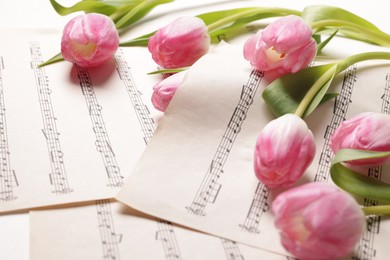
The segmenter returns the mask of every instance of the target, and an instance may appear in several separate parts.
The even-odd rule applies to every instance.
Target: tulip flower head
[[[254,156],[254,167],[257,178],[269,188],[284,187],[290,186],[298,180],[313,160],[315,153],[315,144],[313,134],[308,128],[305,122],[299,117],[293,114],[286,114],[267,124],[260,133],[257,140]]]
[[[88,13],[90,14],[80,15],[75,17],[68,22],[64,28],[61,43],[61,52],[64,59],[83,67],[95,67],[103,63],[111,58],[119,47],[119,36],[115,25],[111,19],[105,15],[94,13]]]
[[[210,45],[210,37],[208,33],[208,29],[204,22],[200,18],[194,17],[182,17],[173,21],[166,26],[160,29],[152,36],[150,38],[148,42],[148,48],[154,61],[161,66],[165,68],[178,68],[190,66],[201,57],[208,52]]]
[[[151,100],[154,107],[158,110],[164,112],[168,106],[176,91],[182,82],[186,73],[185,71],[181,71],[183,72],[176,73],[164,79],[157,84],[153,87],[153,92]]]
[[[270,24],[263,30],[261,30],[247,40],[244,46],[244,58],[250,62],[252,66],[258,70],[265,71],[275,71],[279,76],[290,73],[295,73],[304,68],[315,58],[317,50],[316,42],[312,37],[312,29],[299,17],[294,15],[290,15],[281,18]]]
[[[341,123],[332,136],[330,146],[334,153],[343,148],[376,151],[380,152],[383,151],[390,151],[390,116],[385,114],[370,112],[365,112]],[[382,158],[378,158],[349,161],[348,163],[356,165],[360,165],[375,166],[382,165],[390,161],[390,157],[386,157]]]
[[[290,189],[278,195],[272,204],[272,211],[276,219],[275,225],[281,231],[281,241],[286,250],[302,260],[309,259],[336,259],[347,256],[354,248],[361,236],[364,229],[365,221],[364,213],[355,200],[347,193],[328,183],[321,183],[310,183]]]

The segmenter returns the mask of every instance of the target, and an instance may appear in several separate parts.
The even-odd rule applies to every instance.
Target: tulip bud
[[[119,36],[115,25],[111,19],[105,15],[94,13],[88,13],[90,14],[80,15],[75,17],[68,22],[64,28],[61,43],[61,50],[63,58],[66,60],[76,64],[82,67],[95,67],[110,59],[119,47]]]
[[[355,200],[347,193],[328,183],[309,183],[288,190],[278,195],[272,204],[272,211],[276,219],[275,225],[281,231],[281,241],[286,250],[300,259],[336,259],[347,256],[352,251],[359,240],[364,230],[365,220],[364,213]]]
[[[352,149],[376,151],[380,152],[383,151],[390,151],[390,116],[385,114],[370,112],[365,112],[341,123],[332,136],[330,146],[334,153],[343,148]],[[349,161],[348,163],[358,165],[376,166],[384,164],[390,161],[390,157],[385,157],[383,158],[378,158]]]
[[[270,188],[280,187],[278,186],[286,187],[290,186],[296,182],[313,160],[315,153],[315,144],[313,134],[308,128],[305,122],[299,117],[293,114],[286,114],[267,124],[260,133],[257,140],[254,157],[254,167],[257,178],[263,183]]]
[[[258,70],[265,71],[273,71],[280,76],[289,73],[295,73],[304,68],[315,58],[317,50],[316,42],[312,37],[312,29],[306,24],[302,18],[294,15],[290,15],[281,18],[270,24],[263,30],[261,30],[247,40],[244,46],[244,58],[250,62],[252,66]]]
[[[152,55],[153,60],[162,67],[167,68],[178,68],[190,66],[201,57],[208,52],[210,45],[210,37],[208,33],[208,29],[204,22],[200,18],[194,17],[182,17],[175,20],[166,26],[160,29],[152,36],[150,38],[148,42],[148,48]]]
[[[153,105],[156,109],[160,111],[165,112],[165,111],[174,95],[177,89],[181,84],[183,80],[186,73],[185,71],[181,71],[183,72],[176,73],[168,77],[161,81],[153,87],[153,91],[152,98],[151,100]]]

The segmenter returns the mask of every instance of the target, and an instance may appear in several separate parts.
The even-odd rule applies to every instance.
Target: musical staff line
[[[270,189],[263,184],[262,183],[258,183],[252,202],[244,223],[239,225],[242,231],[248,232],[254,234],[260,233],[259,227],[261,218],[263,214],[267,212],[270,208],[270,202],[268,201],[270,192]]]
[[[92,124],[92,129],[94,133],[96,138],[95,145],[96,149],[101,155],[105,168],[107,174],[108,182],[107,186],[115,188],[121,188],[124,184],[124,177],[120,174],[120,169],[116,160],[115,154],[111,145],[107,130],[106,129],[105,124],[102,113],[102,106],[99,104],[94,91],[92,81],[90,75],[86,69],[76,65],[77,73],[79,79],[82,92],[85,99],[89,114],[90,119]]]
[[[96,205],[98,220],[98,225],[100,232],[101,242],[102,240],[103,259],[115,260],[119,260],[120,258],[119,244],[121,243],[122,239],[122,234],[116,233],[114,225],[113,217],[111,208],[109,200],[102,200],[96,201]]]
[[[38,42],[30,42],[30,49],[32,61],[31,62],[31,67],[34,72],[38,96],[43,124],[42,132],[45,138],[47,145],[51,168],[51,172],[49,175],[50,184],[54,186],[54,190],[52,192],[56,194],[68,194],[74,191],[70,187],[64,163],[64,154],[61,148],[60,140],[59,138],[60,134],[57,128],[56,122],[57,118],[55,116],[53,105],[51,99],[51,95],[52,91],[49,87],[48,78],[43,67],[38,66],[43,62],[40,47]]]
[[[155,239],[161,241],[162,243],[165,254],[165,258],[169,260],[174,260],[181,259],[181,255],[176,238],[175,234],[174,233],[173,225],[169,222],[161,219],[157,219],[158,229],[156,233]]]
[[[381,98],[382,99],[382,103],[381,112],[384,114],[390,114],[390,74],[387,74],[386,77],[386,83],[385,87],[384,92]]]
[[[124,86],[126,89],[131,103],[136,114],[144,136],[143,138],[146,146],[149,143],[154,133],[154,122],[147,107],[143,102],[141,97],[142,93],[138,90],[133,78],[131,74],[130,68],[123,56],[122,50],[116,52],[115,58],[117,65],[117,71],[120,78],[123,82]],[[158,229],[156,232],[156,239],[160,240],[163,246],[165,258],[169,260],[174,259],[182,259],[178,243],[174,232],[174,228],[172,224],[167,221],[162,219],[156,218]]]
[[[350,103],[352,103],[351,97],[353,89],[355,85],[356,79],[356,73],[357,69],[356,65],[352,65],[345,71],[342,86],[339,95],[336,97],[333,110],[333,115],[330,123],[327,127],[324,136],[325,142],[322,149],[319,162],[319,166],[315,175],[314,181],[318,181],[325,182],[329,180],[329,174],[330,164],[333,156],[333,152],[330,148],[330,141],[331,137],[340,124],[340,123],[344,121]]]
[[[222,186],[218,181],[223,171],[224,165],[228,157],[238,134],[241,130],[241,126],[245,119],[248,111],[253,102],[255,94],[263,76],[263,73],[256,70],[252,71],[246,84],[243,86],[239,101],[231,117],[214,156],[195,196],[190,206],[186,207],[188,213],[199,216],[206,216],[205,208],[210,203],[214,204]]]
[[[366,229],[363,234],[358,244],[354,254],[352,258],[355,260],[368,260],[373,259],[376,255],[376,250],[374,247],[374,243],[375,237],[379,232],[380,228],[381,216],[379,215],[371,215],[366,218]],[[386,81],[383,95],[381,96],[382,102],[381,109],[381,113],[389,115],[390,113],[389,107],[390,101],[390,74],[387,74],[385,78]],[[381,180],[382,172],[382,166],[376,166],[368,168],[368,177],[378,180]],[[373,206],[378,205],[380,201],[367,198],[364,198],[364,207]]]
[[[245,259],[241,252],[237,243],[237,242],[234,241],[221,238],[221,240],[226,256],[228,260],[243,260]]]
[[[141,97],[142,93],[138,90],[130,72],[130,68],[127,64],[123,57],[122,50],[120,50],[115,56],[117,64],[117,68],[118,74],[120,78],[123,82],[128,94],[135,112],[143,133],[144,135],[144,141],[146,145],[148,144],[153,135],[154,131],[154,121],[151,117],[150,112],[148,108],[144,103]]]
[[[14,188],[19,186],[15,172],[11,167],[9,147],[8,146],[7,124],[6,121],[6,110],[4,96],[4,91],[2,71],[4,70],[4,62],[3,57],[1,57],[0,76],[0,201],[7,202],[16,200],[17,198],[14,194]]]

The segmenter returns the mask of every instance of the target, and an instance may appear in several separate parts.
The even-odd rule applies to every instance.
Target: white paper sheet
[[[150,94],[153,77],[145,77],[146,72],[154,69],[153,62],[141,64],[135,68],[131,68],[127,61],[126,50],[130,51],[133,64],[141,57],[145,60],[144,49],[121,49],[116,53],[115,58],[102,67],[88,70],[64,62],[40,68],[36,65],[58,53],[61,33],[55,30],[2,30],[1,35],[14,41],[1,41],[0,84],[1,88],[0,107],[1,172],[0,177],[0,212],[57,204],[111,198],[119,191],[132,167],[145,147],[145,143],[151,136],[154,130],[154,119],[150,112]],[[133,77],[134,72],[144,80],[137,86]],[[145,69],[145,64],[152,64],[149,69]]]
[[[279,236],[273,225],[273,217],[269,210],[272,200],[281,190],[270,190],[257,181],[253,171],[253,150],[257,136],[263,126],[273,118],[266,108],[260,94],[267,81],[261,73],[252,71],[249,64],[242,58],[241,49],[227,45],[223,45],[197,62],[187,73],[186,78],[159,124],[155,134],[117,198],[122,202],[141,211],[196,229],[246,244],[280,253],[286,253],[278,242]],[[307,121],[315,136],[317,145],[317,153],[314,162],[298,183],[312,181],[330,181],[328,172],[331,155],[328,144],[329,138],[335,128],[343,119],[362,111],[374,111],[388,113],[389,97],[384,86],[388,86],[386,73],[390,72],[388,62],[381,66],[369,67],[359,70],[355,66],[348,69],[344,77],[337,78],[334,87],[341,93],[334,103],[330,102],[320,107]],[[379,247],[383,254],[389,253],[383,244],[387,235],[380,233],[375,236],[375,244],[371,244],[372,248]],[[390,223],[382,222],[381,229]],[[373,232],[370,224],[370,235]]]
[[[101,234],[96,233],[101,220],[98,209],[99,202],[94,206],[78,207],[71,209],[65,209],[34,211],[31,215],[32,241],[31,248],[34,256],[46,256],[51,255],[58,259],[65,254],[74,256],[81,255],[82,259],[91,258],[103,258],[111,247],[106,245],[101,238]],[[122,235],[122,240],[118,243],[119,247],[118,253],[122,259],[137,254],[143,258],[152,255],[157,258],[172,259],[164,253],[169,251],[167,247],[161,248],[168,243],[160,241],[152,240],[157,248],[151,246],[150,240],[160,227],[155,220],[150,221],[155,228],[148,227],[150,237],[142,244],[140,238],[133,243],[140,248],[132,248],[133,252],[129,252],[125,249],[132,244],[126,242],[132,239],[132,234],[127,234],[128,228],[120,228],[124,226],[132,225],[133,221],[141,224],[133,228],[137,231],[137,238],[143,237],[143,232],[137,228],[146,225],[147,219],[138,219],[138,213],[132,216],[126,213],[126,218],[121,209],[114,204],[110,204],[112,216],[115,221],[115,233]],[[302,1],[298,2],[284,1],[251,1],[241,1],[243,6],[248,5],[281,6],[299,9],[305,5],[318,3],[342,6],[347,9],[362,15],[380,26],[386,26],[387,13],[385,8],[378,8],[375,13],[370,11],[373,5],[364,1],[336,1]],[[370,221],[371,225],[358,247],[358,259],[369,259],[369,254],[371,259],[386,259],[386,248],[384,240],[387,228],[384,221],[378,222],[378,216]],[[209,239],[203,238],[199,240],[194,238],[194,234],[185,232],[175,226],[176,238],[185,259],[192,259],[188,254],[196,256],[200,255],[206,259],[206,254],[199,252],[204,248],[210,248],[202,243],[218,244],[213,249],[209,257],[214,256],[222,259],[220,247],[221,243],[219,239]],[[160,22],[160,18],[176,17],[178,11],[192,14],[197,11],[192,8],[174,8],[175,12],[168,6],[162,6],[161,10],[168,12],[152,16],[158,21],[147,20],[141,23],[141,27],[136,28],[130,32],[129,39],[155,29],[166,22]],[[253,259],[248,254],[245,246],[239,245],[241,255],[248,259]],[[345,54],[344,49],[350,50],[349,45],[335,51],[336,56]],[[88,239],[92,241],[85,250],[79,247]],[[227,259],[232,259],[234,255],[226,256]],[[126,61],[133,61],[131,55]],[[61,244],[61,238],[68,242]],[[263,256],[264,259],[273,259],[268,256]],[[231,1],[226,1],[226,8],[228,5]],[[195,247],[200,243],[203,247]],[[279,239],[272,241],[276,244]],[[124,219],[123,223],[117,219]],[[156,250],[154,255],[151,251]],[[96,252],[101,253],[96,256]],[[145,55],[142,59],[149,56]],[[151,250],[143,250],[146,248]]]
[[[238,244],[228,240],[211,236],[181,227],[165,221],[143,214],[118,203],[110,203],[106,201],[98,201],[95,205],[40,211],[31,211],[30,218],[31,229],[30,244],[31,251],[30,260],[49,259],[56,259],[60,260],[71,259],[192,259],[255,259],[288,260],[286,256],[277,255],[266,251]]]

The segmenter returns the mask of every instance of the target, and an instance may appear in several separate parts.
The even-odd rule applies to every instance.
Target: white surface
[[[38,28],[36,27],[62,28],[69,18],[59,16],[52,8],[48,0],[23,0],[13,1],[9,0],[0,2],[0,28]],[[26,213],[16,214],[0,216],[0,259],[6,259],[21,260],[28,259],[29,251],[29,221],[27,212]],[[244,3],[251,2],[258,5],[279,6],[289,6],[292,8],[296,8],[310,4],[319,3],[339,6],[343,7],[364,17],[386,31],[390,33],[387,2],[383,1],[346,0],[344,1],[333,0],[325,1],[307,1],[240,1]],[[61,4],[68,6],[76,2],[71,0],[60,0]],[[178,0],[176,1],[184,4],[191,3],[188,0]],[[168,5],[160,9],[162,11],[167,10],[172,11]],[[2,38],[3,41],[12,41],[12,39],[6,39]],[[211,1],[201,1],[208,4]],[[187,12],[192,11],[189,8]],[[193,1],[199,3],[200,1]],[[150,32],[148,30],[143,32]]]

